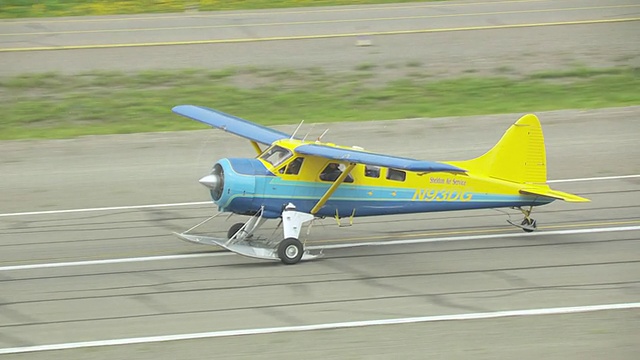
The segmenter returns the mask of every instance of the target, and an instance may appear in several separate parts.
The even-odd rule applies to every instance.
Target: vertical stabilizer
[[[475,159],[456,163],[459,166],[475,173],[479,173],[489,177],[519,183],[545,184],[547,179],[546,170],[546,154],[543,135],[540,123],[537,117],[531,113],[523,116],[512,125],[493,148],[483,155]]]

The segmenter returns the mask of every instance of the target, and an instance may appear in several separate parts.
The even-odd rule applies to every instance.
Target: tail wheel
[[[537,228],[537,224],[536,220],[529,218],[525,218],[521,223],[522,227],[525,232],[533,232]]]
[[[298,239],[294,238],[287,238],[280,242],[278,246],[278,256],[283,263],[289,265],[295,264],[299,262],[303,255],[303,245]]]

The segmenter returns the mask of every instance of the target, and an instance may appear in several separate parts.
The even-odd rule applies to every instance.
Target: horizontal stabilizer
[[[373,153],[318,144],[307,144],[299,146],[295,149],[296,153],[321,157],[333,160],[379,166],[418,172],[465,172],[465,170],[455,166],[439,162],[431,161],[425,161]]]
[[[569,202],[588,202],[591,200],[576,195],[560,191],[550,189],[547,187],[536,187],[534,188],[525,188],[520,190],[520,193],[524,194],[533,195],[537,195],[562,200]]]
[[[172,112],[183,116],[248,139],[263,144],[269,145],[278,140],[290,138],[287,134],[225,113],[212,109],[204,107],[192,105],[181,105],[173,107]]]

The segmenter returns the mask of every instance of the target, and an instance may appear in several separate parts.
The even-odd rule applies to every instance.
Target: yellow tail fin
[[[467,170],[472,173],[483,175],[492,178],[523,184],[520,193],[544,196],[572,202],[584,202],[589,200],[576,195],[550,189],[546,183],[547,179],[546,164],[546,153],[543,134],[539,120],[535,115],[529,114],[523,116],[512,125],[493,148],[481,156],[472,160],[450,163]]]
[[[523,116],[512,125],[494,147],[482,156],[468,161],[458,162],[459,166],[472,172],[482,174],[489,177],[518,183],[545,184],[547,179],[546,168],[546,154],[543,135],[540,123],[537,117],[531,113]]]

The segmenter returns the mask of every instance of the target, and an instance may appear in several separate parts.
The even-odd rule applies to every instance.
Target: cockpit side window
[[[280,164],[290,157],[292,156],[292,152],[285,148],[275,145],[264,152],[260,157],[262,159],[274,166],[274,167]]]
[[[338,178],[346,168],[345,164],[333,163],[329,163],[320,174],[319,178],[324,181],[336,181]],[[349,173],[343,182],[350,183],[354,182],[353,178]]]
[[[302,165],[305,158],[299,157],[293,160],[287,165],[285,173],[291,175],[295,175],[299,174]]]

